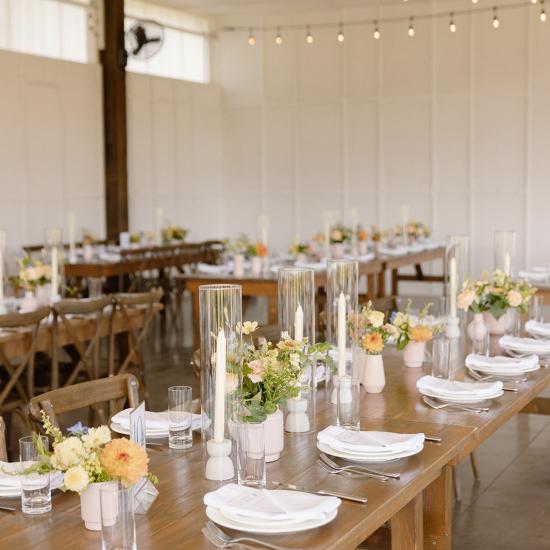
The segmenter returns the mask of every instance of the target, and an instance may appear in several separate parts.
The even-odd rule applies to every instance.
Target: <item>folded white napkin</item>
[[[444,246],[444,244],[443,243],[426,240],[421,240],[421,242],[425,249],[430,250],[438,248]]]
[[[284,520],[309,519],[323,519],[326,515],[331,513],[338,508],[341,502],[339,498],[327,496],[328,497],[295,491],[258,489],[234,484],[229,484],[204,495],[204,504],[219,509],[222,513],[225,511],[242,516],[244,521],[245,517],[280,521]]]
[[[491,382],[471,382],[453,381],[437,378],[430,375],[426,375],[418,380],[416,386],[421,391],[427,391],[432,394],[441,396],[456,397],[464,396],[465,397],[480,397],[493,395],[502,390],[503,385],[501,381]]]
[[[114,262],[120,262],[121,258],[120,254],[103,252],[98,256],[101,261],[116,263]]]
[[[503,356],[502,355],[490,357],[484,355],[470,354],[466,358],[465,363],[467,367],[484,369],[482,368],[516,371],[529,370],[535,367],[538,363],[539,359],[537,355],[530,355],[526,357],[518,358]]]
[[[21,485],[21,477],[23,477],[17,473],[32,466],[33,462],[32,461],[22,462],[4,462],[0,461],[0,491],[7,489],[19,489]],[[52,489],[58,488],[63,482],[63,473],[59,472],[50,472],[50,484]]]
[[[370,252],[364,255],[346,255],[345,258],[348,259],[353,259],[363,263],[371,261],[375,259],[375,254],[372,252]]]
[[[224,274],[230,272],[230,267],[228,264],[218,265],[208,264],[200,262],[196,266],[197,272],[207,274]]]
[[[550,267],[548,266],[533,266],[531,269],[532,272],[545,273],[550,273]]]
[[[159,412],[145,411],[145,417],[146,431],[160,431],[164,432],[169,430],[169,415],[168,411]],[[124,428],[129,429],[130,425],[130,412],[134,409],[128,408],[114,415],[111,420],[114,423],[118,424]],[[201,416],[198,414],[192,414],[192,429],[195,429],[201,425]]]
[[[403,255],[408,253],[408,248],[404,246],[399,246],[392,248],[385,246],[381,246],[379,249],[379,253],[383,255],[394,256],[398,256]]]
[[[408,246],[408,251],[411,252],[415,253],[416,252],[420,252],[426,249],[426,246],[423,244],[419,243],[415,243]]]
[[[317,271],[321,271],[326,269],[326,261],[321,261],[317,262],[296,262],[294,266],[307,269],[312,269]]]
[[[524,351],[530,353],[546,354],[550,353],[550,340],[547,341],[533,338],[517,337],[506,335],[499,339],[499,346],[504,349],[509,349],[519,351]]]
[[[521,279],[525,279],[529,281],[539,282],[543,282],[547,281],[548,276],[546,272],[531,271],[527,270],[519,271],[518,276]]]
[[[329,426],[318,433],[318,440],[323,443],[327,444],[334,449],[338,450],[369,454],[373,453],[398,452],[420,447],[424,441],[424,433],[410,434],[404,434],[388,432],[372,431],[353,431],[335,426]]]
[[[530,320],[525,323],[525,329],[528,333],[542,336],[550,338],[550,323],[544,323],[538,322],[534,320]]]

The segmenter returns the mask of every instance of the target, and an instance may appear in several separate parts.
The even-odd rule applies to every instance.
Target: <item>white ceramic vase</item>
[[[303,253],[299,253],[296,258],[296,261],[299,263],[303,263],[307,262],[307,255]]]
[[[38,301],[33,292],[27,289],[23,298],[20,304],[20,310],[22,313],[36,310],[39,306]]]
[[[483,312],[483,318],[486,326],[488,330],[490,335],[503,335],[505,332],[508,325],[509,320],[508,310],[498,320],[489,312]]]
[[[108,481],[110,482],[92,483],[84,490],[80,496],[81,516],[86,528],[93,531],[100,531],[102,526],[101,523],[101,516],[100,493],[101,487],[111,485],[116,486],[119,481]]]
[[[251,274],[256,277],[260,276],[262,272],[262,258],[258,256],[253,256],[251,259]]]
[[[39,306],[46,306],[50,304],[51,292],[51,284],[47,284],[45,285],[36,287],[35,295]]]
[[[83,257],[85,262],[90,262],[93,258],[94,253],[93,246],[90,244],[84,244],[83,247]]]
[[[484,316],[482,313],[476,313],[472,322],[468,325],[467,329],[467,333],[469,337],[472,341],[476,341],[483,340],[487,335],[488,329],[485,323]]]
[[[274,413],[268,415],[264,423],[265,451],[265,462],[272,462],[278,460],[284,448],[284,419],[282,411],[279,409]]]
[[[414,368],[418,368],[422,367],[424,361],[426,342],[409,341],[409,342],[404,349],[404,353],[403,356],[406,367]]]
[[[362,256],[366,255],[368,252],[368,242],[366,241],[359,241],[358,244],[358,254]]]
[[[332,258],[337,259],[342,259],[344,256],[344,247],[343,243],[335,243],[331,245],[331,254]]]
[[[381,354],[367,354],[364,364],[363,376],[361,380],[366,392],[373,394],[382,392],[382,391],[385,386],[385,376],[384,371],[383,358]]]
[[[233,261],[233,272],[234,276],[238,278],[242,278],[244,275],[244,266],[245,260],[244,255],[240,254],[238,254],[234,256]]]

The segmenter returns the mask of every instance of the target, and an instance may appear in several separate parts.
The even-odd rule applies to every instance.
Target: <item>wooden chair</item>
[[[57,353],[60,329],[64,329],[69,337],[70,345],[74,355],[73,360],[74,366],[72,371],[62,385],[71,386],[82,372],[91,380],[99,378],[99,345],[101,341],[101,332],[110,321],[105,314],[105,308],[112,304],[112,299],[109,295],[97,298],[85,299],[67,299],[56,303],[53,309],[54,313],[53,333],[54,337],[54,356],[52,378],[52,389],[59,387],[59,366]],[[78,334],[78,325],[93,323],[93,333],[83,337]]]
[[[7,460],[6,433],[5,426],[5,424],[3,419],[0,415],[0,461],[2,461],[6,462]]]
[[[32,421],[41,426],[41,409],[47,414],[54,426],[60,427],[59,415],[84,408],[89,407],[97,414],[101,424],[107,424],[112,416],[127,406],[133,408],[139,404],[139,382],[131,373],[89,381],[58,389],[33,397],[29,404],[29,413]],[[109,413],[107,418],[105,414],[104,404],[109,404]]]
[[[13,313],[0,315],[0,328],[12,332],[0,337],[0,362],[9,377],[0,393],[0,413],[12,411],[25,404],[34,396],[35,384],[35,355],[40,324],[50,313],[50,307],[44,307],[35,311],[26,313]],[[13,353],[8,353],[7,348],[14,342],[12,337],[19,338],[21,343],[21,352],[17,354],[15,360]]]

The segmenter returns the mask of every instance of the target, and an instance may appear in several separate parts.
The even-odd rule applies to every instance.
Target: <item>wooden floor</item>
[[[550,417],[522,414],[515,417],[479,448],[478,457],[481,479],[478,483],[473,480],[469,460],[459,465],[458,471],[462,500],[456,505],[454,527],[453,550],[541,550],[550,548]],[[153,409],[160,410],[166,407],[167,387],[171,385],[192,385],[194,396],[198,396],[198,384],[190,365],[192,349],[183,346],[184,339],[171,329],[171,323],[159,319],[149,343],[146,347],[147,367],[147,383]]]

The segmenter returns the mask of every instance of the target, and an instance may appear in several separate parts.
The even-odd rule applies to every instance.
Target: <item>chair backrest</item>
[[[138,389],[139,385],[137,378],[131,374],[126,374],[89,381],[57,389],[34,397],[30,400],[29,409],[31,419],[38,424],[42,421],[40,411],[44,410],[49,417],[53,425],[59,427],[59,415],[87,407],[92,407],[100,413],[100,418],[103,414],[103,409],[96,406],[109,403],[109,418],[102,418],[100,422],[105,423],[115,414],[124,408],[126,404],[132,408],[136,407],[139,403]]]
[[[5,424],[3,419],[0,415],[0,461],[7,461],[6,435],[5,430]]]

